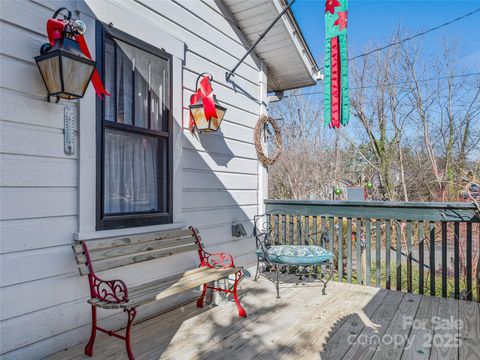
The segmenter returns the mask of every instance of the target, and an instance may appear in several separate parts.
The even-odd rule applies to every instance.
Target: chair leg
[[[322,295],[326,295],[326,292],[327,282],[323,282]]]
[[[239,317],[243,317],[246,318],[247,316],[245,309],[241,305],[238,297],[237,288],[239,278],[239,274],[238,271],[235,275],[235,280],[234,284],[233,293],[234,300],[236,304],[239,316]]]
[[[279,278],[278,267],[279,266],[275,265],[276,279],[276,286],[277,298],[280,298],[279,291]]]
[[[204,302],[206,295],[207,288],[207,284],[204,284],[203,287],[202,293],[200,297],[198,298],[197,303],[196,302],[197,307],[203,308],[204,304]]]
[[[259,267],[260,263],[258,256],[257,258],[257,262],[256,273],[254,279],[254,281],[257,281],[260,273],[259,271]]]
[[[136,315],[136,310],[137,309],[134,308],[130,309],[125,309],[126,313],[127,311],[128,320],[127,324],[125,340],[126,344],[126,349],[128,356],[129,360],[133,360],[135,359],[131,348],[131,328],[133,324],[134,319]]]
[[[97,323],[96,308],[93,304],[91,307],[92,319],[92,326],[91,335],[89,341],[86,346],[84,351],[87,356],[93,356],[93,346],[95,341],[96,335]]]

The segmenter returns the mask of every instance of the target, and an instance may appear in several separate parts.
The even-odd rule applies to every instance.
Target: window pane
[[[168,132],[168,123],[169,91],[168,62],[162,59],[162,61],[153,64],[151,68],[151,110],[151,129]]]
[[[125,55],[133,65],[134,69],[135,85],[134,99],[135,117],[135,126],[154,129],[155,130],[168,131],[168,121],[169,77],[169,72],[168,61],[152,54],[115,39],[119,51]]]
[[[132,120],[133,116],[132,112],[133,94],[133,63],[121,49],[117,47],[117,122],[132,125]]]
[[[163,143],[159,148],[159,140],[166,144],[165,140],[154,137],[141,135],[129,132],[115,130],[106,128],[105,132],[104,191],[104,214],[127,213],[155,211],[163,212],[167,211],[166,201],[162,198],[166,197],[167,181],[165,169],[167,157],[166,147]],[[158,190],[162,188],[160,196]],[[165,174],[159,177],[159,173]]]
[[[168,202],[169,198],[169,190],[168,177],[169,171],[168,164],[168,140],[165,138],[159,138],[160,143],[159,150],[159,160],[158,164],[159,170],[158,176],[159,182],[159,210],[162,212],[169,212],[169,206]]]
[[[148,128],[148,98],[149,88],[148,83],[138,70],[136,67],[135,72],[135,126],[141,127]]]
[[[115,43],[111,38],[107,37],[105,40],[105,60],[104,67],[105,89],[111,96],[104,96],[105,106],[105,120],[115,122],[115,99],[116,95],[115,90]]]

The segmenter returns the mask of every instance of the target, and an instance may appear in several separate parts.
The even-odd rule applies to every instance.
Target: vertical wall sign
[[[75,135],[74,133],[75,129],[76,111],[75,107],[71,106],[66,106],[64,109],[64,153],[69,156],[73,156],[75,152]]]

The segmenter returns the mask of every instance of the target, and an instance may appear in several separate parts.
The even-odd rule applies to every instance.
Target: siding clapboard
[[[44,86],[33,59],[42,43],[46,41],[45,22],[59,6],[85,9],[73,0],[10,0],[0,2],[1,69],[0,84],[0,202],[0,236],[1,294],[0,351],[4,359],[26,359],[42,357],[89,339],[90,311],[85,301],[88,295],[87,279],[78,275],[71,250],[72,236],[78,229],[78,186],[79,170],[78,156],[79,133],[75,132],[76,151],[74,156],[66,156],[63,151],[63,115],[65,106],[76,106],[79,113],[78,102],[47,103]],[[225,75],[243,55],[248,43],[217,0],[179,1],[125,0],[122,4],[152,21],[161,29],[184,41],[187,47],[183,67],[183,117],[182,158],[180,175],[184,194],[180,205],[184,222],[199,227],[208,251],[228,252],[234,255],[238,264],[252,264],[255,245],[251,237],[236,239],[231,236],[231,223],[242,223],[251,235],[253,217],[258,209],[258,165],[253,140],[253,129],[258,118],[260,106],[258,84],[260,63],[255,56],[249,56],[228,84]],[[213,88],[220,102],[228,108],[220,133],[193,137],[188,130],[188,105],[198,74],[206,70],[214,76]],[[102,274],[106,278],[114,275],[132,285],[183,271],[197,265],[197,254],[193,253],[134,265]],[[138,318],[142,319],[192,296],[191,292],[182,297],[174,297],[160,304],[153,304],[140,309]],[[117,328],[124,325],[124,315],[113,311],[99,311],[103,326]]]

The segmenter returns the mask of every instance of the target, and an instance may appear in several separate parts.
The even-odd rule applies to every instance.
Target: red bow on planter
[[[203,107],[206,120],[209,121],[212,117],[217,118],[217,113],[215,105],[215,101],[212,88],[210,83],[211,79],[211,75],[207,74],[203,75],[205,76],[200,75],[201,79],[197,85],[197,90],[191,97],[190,101],[190,105],[193,105],[200,101],[202,102]],[[195,125],[192,113],[190,111],[190,118],[189,127],[192,132]]]
[[[80,22],[78,21],[71,21],[71,12],[65,8],[60,8],[55,13],[52,18],[47,20],[47,35],[49,40],[50,46],[54,46],[56,40],[63,38],[66,26],[73,27]],[[99,98],[103,100],[103,95],[111,96],[105,89],[98,72],[95,68],[91,78],[91,82],[94,87],[96,93]],[[73,39],[78,42],[80,49],[85,56],[91,60],[93,60],[87,44],[83,35],[78,31],[76,32],[71,32]],[[55,18],[62,10],[67,10],[68,14],[63,20]],[[83,21],[79,23],[84,27]],[[85,28],[82,29],[84,33]]]

